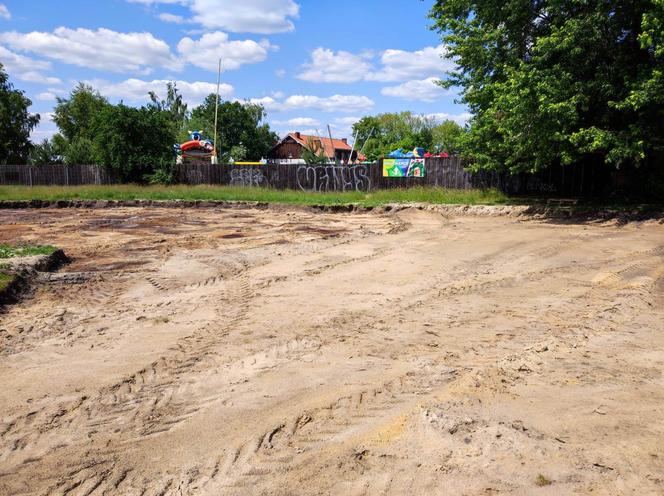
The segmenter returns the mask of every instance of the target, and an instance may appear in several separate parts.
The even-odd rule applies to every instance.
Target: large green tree
[[[62,153],[65,162],[69,164],[94,164],[96,160],[92,144],[94,137],[93,124],[100,113],[110,105],[106,98],[102,96],[92,87],[80,82],[67,98],[58,97],[54,112],[53,120],[58,127],[59,133],[53,137],[54,147]]]
[[[499,2],[480,0],[437,0],[430,14],[448,49],[447,55],[458,64],[458,70],[451,72],[442,84],[447,87],[460,87],[462,101],[468,105],[473,116],[469,132],[461,138],[465,153],[472,156],[476,167],[517,171],[542,169],[553,164],[603,163],[624,166],[661,163],[664,146],[664,0],[507,0]]]
[[[173,160],[172,146],[177,138],[171,124],[171,116],[168,112],[160,111],[152,107],[135,108],[120,104],[106,106],[99,111],[91,124],[92,137],[91,146],[97,163],[108,167],[117,173],[121,180],[139,182],[146,179],[146,175],[151,174],[156,170],[167,167]]]
[[[9,78],[0,62],[0,164],[24,164],[27,160],[32,147],[30,140],[30,133],[39,122],[41,117],[37,114],[31,114],[28,109],[33,104],[22,91],[14,89],[13,85],[9,82]]]
[[[217,149],[220,157],[230,156],[233,148],[242,145],[246,151],[246,158],[250,160],[258,160],[266,156],[271,147],[278,141],[278,137],[264,120],[265,116],[264,108],[260,105],[244,102],[233,102],[219,100]],[[211,137],[214,133],[215,109],[215,103],[216,95],[210,94],[202,104],[193,110],[189,124],[190,130],[203,130],[206,135]]]
[[[357,134],[358,147],[363,149],[363,153],[371,160],[375,160],[398,148],[411,150],[417,147],[422,147],[428,150],[432,148],[434,142],[433,138],[434,120],[408,112],[399,113],[385,113],[374,116],[368,116],[363,118],[353,126],[353,132]]]

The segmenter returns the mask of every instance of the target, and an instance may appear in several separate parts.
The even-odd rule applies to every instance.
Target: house
[[[268,154],[268,161],[274,163],[305,163],[302,159],[302,152],[306,146],[319,153],[323,149],[325,155],[332,161],[337,161],[343,163],[348,163],[352,149],[351,145],[349,145],[346,138],[338,139],[323,138],[316,136],[302,134],[299,132],[292,132],[287,135],[272,148]],[[358,157],[358,152],[356,149],[353,153],[353,163]],[[360,154],[360,161],[365,158]]]

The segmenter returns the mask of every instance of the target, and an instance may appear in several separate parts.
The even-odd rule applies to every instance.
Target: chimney
[[[344,144],[348,144],[347,142],[347,138],[342,138],[341,140]]]
[[[296,139],[301,140],[301,133],[299,132],[295,132],[294,134],[296,138]]]

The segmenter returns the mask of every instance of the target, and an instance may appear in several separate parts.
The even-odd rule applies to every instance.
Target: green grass
[[[4,291],[7,288],[14,278],[15,277],[7,273],[0,271],[0,292]]]
[[[34,245],[16,246],[5,244],[0,244],[0,259],[6,259],[14,257],[19,257],[41,255],[49,255],[54,252],[57,248],[46,245]]]
[[[372,192],[316,193],[291,190],[283,190],[221,186],[159,186],[114,185],[110,186],[42,187],[6,186],[0,187],[0,200],[139,200],[210,200],[243,201],[313,205],[359,204],[365,206],[378,206],[390,203],[404,203],[421,202],[437,204],[478,204],[487,205],[511,203],[507,196],[496,190],[456,190],[428,187],[418,187],[406,189],[377,190]]]

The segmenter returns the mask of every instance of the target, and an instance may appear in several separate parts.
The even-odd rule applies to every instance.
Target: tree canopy
[[[432,118],[407,112],[399,113],[385,113],[374,116],[368,116],[363,118],[353,126],[353,132],[357,134],[358,148],[364,147],[363,152],[370,160],[376,160],[394,150],[400,148],[410,151],[416,147],[422,147],[429,151],[455,153],[458,149],[458,143],[461,135],[464,131],[462,127],[450,120],[439,123]]]
[[[461,144],[465,154],[472,156],[476,167],[517,171],[542,169],[554,164],[605,163],[617,166],[636,165],[663,159],[664,141],[664,0],[604,1],[552,0],[509,0],[501,2],[478,0],[437,0],[430,13],[448,49],[447,55],[459,65],[442,83],[445,87],[460,87],[462,102],[468,105],[473,116],[469,132],[462,137]]]
[[[32,147],[30,140],[30,133],[40,121],[40,115],[32,114],[28,110],[32,103],[21,90],[16,90],[10,82],[8,76],[0,62],[0,164],[22,164],[26,162]]]
[[[266,115],[263,106],[247,102],[238,102],[224,101],[220,99],[218,113],[218,128],[217,147],[219,155],[230,157],[232,148],[241,146],[245,149],[246,158],[250,160],[258,160],[266,156],[271,147],[278,141],[278,137],[264,121]],[[207,97],[203,103],[192,111],[191,119],[187,124],[191,130],[204,130],[211,138],[214,132],[215,102],[216,95],[212,94]],[[237,155],[233,159],[238,160]]]

